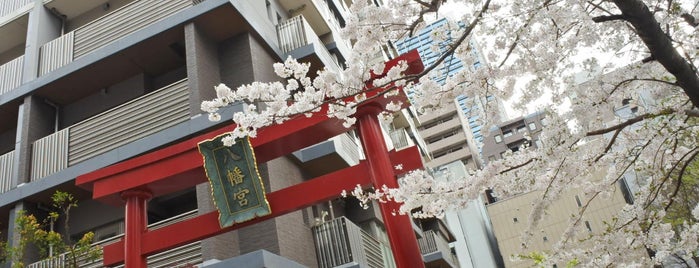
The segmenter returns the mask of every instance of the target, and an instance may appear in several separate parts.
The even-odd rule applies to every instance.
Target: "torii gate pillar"
[[[385,142],[377,115],[383,111],[383,107],[376,105],[368,105],[360,107],[357,113],[357,127],[369,167],[370,179],[375,189],[380,189],[385,185],[390,188],[398,188],[398,184],[394,173],[392,164],[388,156]],[[397,267],[424,267],[422,256],[413,230],[411,221],[409,217],[405,215],[397,215],[400,204],[393,202],[379,203],[381,213]]]

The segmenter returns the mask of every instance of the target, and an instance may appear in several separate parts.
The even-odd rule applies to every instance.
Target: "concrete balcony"
[[[359,145],[349,133],[344,133],[328,140],[308,147],[293,153],[293,156],[299,161],[302,168],[312,176],[319,176],[343,168],[355,165],[359,163]]]
[[[391,252],[388,246],[380,242],[375,238],[371,236],[351,221],[344,217],[340,217],[321,224],[312,228],[318,261],[319,268],[342,267],[395,267]]]
[[[446,154],[440,157],[435,158],[431,161],[427,163],[428,167],[433,168],[459,160],[465,159],[469,159],[473,158],[472,152],[465,146],[460,149]],[[475,165],[472,160],[467,168],[475,169]]]
[[[201,241],[191,243],[159,253],[147,257],[147,261],[148,267],[158,268],[175,267],[180,267],[180,265],[190,264],[194,265],[202,263],[203,259],[201,249]],[[26,268],[57,268],[68,267],[67,253],[63,253],[50,258],[27,265]],[[153,230],[197,216],[197,211],[193,210],[171,218],[148,225],[148,229]],[[85,257],[80,257],[78,268],[92,268],[103,267],[101,258],[92,260],[89,260]],[[104,246],[115,242],[123,238],[123,233],[113,237],[93,243],[93,245]],[[124,265],[120,265],[119,267],[124,267]]]
[[[463,143],[467,140],[466,134],[462,131],[458,131],[455,135],[447,137],[433,143],[427,145],[429,151],[432,152],[438,151],[441,149],[449,147],[455,145],[459,143]]]
[[[430,230],[423,232],[423,237],[418,239],[418,242],[426,267],[430,268],[435,267],[433,268],[459,267],[458,262],[452,253],[447,240],[437,232]]]
[[[189,119],[189,95],[186,78],[184,79],[89,118],[34,142],[32,157],[31,180],[35,181],[78,163],[173,126]]]
[[[458,128],[463,128],[461,124],[461,120],[456,116],[453,117],[430,128],[422,129],[419,134],[426,140],[428,140],[432,137],[436,136],[451,130]]]
[[[305,17],[312,28],[318,35],[324,35],[336,29],[340,28],[339,23],[324,0],[280,0],[279,3],[287,10],[288,10],[291,16],[295,16],[299,15]]]
[[[434,111],[430,111],[426,113],[419,116],[418,117],[420,124],[424,125],[428,124],[432,121],[446,114],[451,113],[455,113],[457,112],[456,107],[456,105],[448,104]]]
[[[124,37],[172,15],[195,4],[192,0],[176,0],[168,1],[146,0],[138,0],[125,5],[58,38],[45,44],[40,48],[39,75],[45,74],[67,64],[80,57],[114,42]],[[59,10],[72,10],[78,1],[54,0],[46,4],[46,8],[55,8]]]
[[[303,16],[299,15],[277,25],[277,32],[280,48],[284,54],[289,55],[298,60],[310,62],[312,70],[308,73],[314,73],[314,67],[318,66],[322,66],[332,71],[338,72],[340,68],[336,60],[327,49],[314,30]]]

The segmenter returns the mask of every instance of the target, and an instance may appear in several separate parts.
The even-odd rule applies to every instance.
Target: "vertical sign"
[[[253,149],[248,138],[240,139],[232,146],[225,146],[221,140],[226,135],[222,135],[213,139],[200,142],[198,148],[204,159],[204,168],[210,183],[215,204],[219,212],[219,221],[222,228],[270,214],[271,210],[266,198],[263,184],[257,168]]]

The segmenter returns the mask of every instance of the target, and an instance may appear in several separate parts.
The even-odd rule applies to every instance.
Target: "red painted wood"
[[[370,185],[367,161],[363,161],[358,165],[350,167],[314,179],[267,194],[267,198],[272,209],[272,214],[223,229],[219,227],[218,212],[214,211],[200,216],[151,231],[146,232],[143,237],[143,255],[151,255],[175,247],[183,245],[253,224],[322,202],[339,197],[342,190],[351,190],[358,184],[365,186]],[[402,164],[403,170],[396,170],[399,175],[411,170],[422,168],[422,163],[416,147],[411,147],[397,152],[392,150],[389,154],[393,165]],[[108,266],[117,265],[123,262],[124,258],[123,243],[123,240],[104,247],[104,265]]]
[[[203,239],[285,214],[311,205],[338,197],[342,190],[354,188],[356,184],[369,185],[367,163],[361,164],[347,168],[295,185],[267,194],[267,198],[273,214],[222,229],[219,225],[218,214],[217,210],[186,221],[181,222],[145,233],[143,237],[143,254],[148,255],[171,248]],[[123,242],[119,242],[104,247],[104,264],[110,266],[120,263],[123,259]]]
[[[152,196],[151,193],[143,190],[134,190],[123,191],[122,196],[126,200],[125,217],[125,230],[123,252],[125,252],[125,267],[142,268],[147,268],[146,255],[142,255],[142,238],[147,226],[147,200]]]
[[[382,108],[378,106],[372,107],[367,106],[358,111],[358,123],[359,136],[364,148],[369,168],[370,177],[374,188],[381,189],[384,185],[390,188],[398,188],[398,184],[393,171],[394,167],[389,159],[380,124],[377,117],[378,113],[382,111]],[[412,225],[411,220],[408,215],[397,215],[400,205],[394,202],[388,202],[386,203],[379,203],[384,224],[393,253],[394,260],[398,268],[420,267],[424,267],[422,257]]]

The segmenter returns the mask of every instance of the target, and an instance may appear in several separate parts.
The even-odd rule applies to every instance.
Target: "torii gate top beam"
[[[76,185],[93,191],[93,199],[119,206],[124,203],[119,195],[122,191],[140,188],[150,190],[155,197],[182,190],[207,181],[203,171],[203,160],[197,149],[197,145],[200,141],[211,138],[234,129],[234,125],[222,128],[138,157],[86,174],[76,177]],[[258,137],[251,139],[256,155],[257,162],[262,163],[318,143],[348,131],[339,120],[321,115],[328,109],[324,106],[319,115],[308,118],[302,115],[279,125],[274,125],[258,130]],[[417,51],[411,51],[386,63],[385,72],[403,60],[409,64],[406,73],[413,74],[421,72],[424,68]],[[371,100],[374,105],[378,104],[383,106],[393,100],[401,100],[407,106],[404,95],[385,98],[381,97]],[[379,90],[375,90],[367,93],[367,97],[377,94]],[[153,168],[155,163],[169,168]]]

